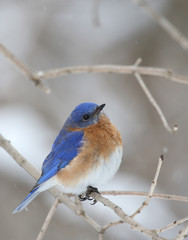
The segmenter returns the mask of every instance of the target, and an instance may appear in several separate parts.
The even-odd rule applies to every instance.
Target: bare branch
[[[88,73],[106,73],[127,74],[133,74],[138,73],[141,75],[147,75],[161,77],[175,82],[184,84],[188,84],[188,77],[180,76],[181,75],[176,75],[172,70],[160,68],[144,67],[132,65],[95,65],[93,66],[81,66],[67,67],[55,69],[44,71],[40,71],[33,73],[33,76],[37,79],[50,79],[62,76],[71,74]]]
[[[124,223],[124,221],[122,220],[118,220],[120,221],[112,222],[106,225],[101,228],[101,232],[99,234],[99,240],[103,240],[105,231],[111,227]]]
[[[134,75],[141,87],[144,92],[148,98],[151,103],[154,107],[159,115],[163,123],[163,124],[167,131],[171,132],[169,133],[175,133],[178,129],[176,124],[173,129],[170,128],[168,123],[161,109],[154,98],[144,82],[141,76],[139,75],[141,74],[135,73]],[[138,58],[134,65],[137,66],[142,62],[142,59],[140,58]]]
[[[150,190],[146,199],[142,204],[130,217],[133,218],[143,210],[143,208],[149,204],[149,202],[153,195],[153,193],[155,189],[159,175],[163,160],[163,155],[161,155],[159,159],[157,169],[153,180],[151,185]]]
[[[160,68],[143,67],[132,65],[128,66],[114,65],[102,65],[86,66],[82,66],[68,67],[43,71],[34,72],[30,69],[17,58],[6,48],[1,44],[0,45],[0,51],[18,70],[26,77],[35,83],[35,85],[47,93],[50,93],[50,89],[47,88],[42,84],[41,79],[47,79],[54,78],[70,74],[87,73],[106,73],[129,74],[135,74],[137,73],[141,75],[146,75],[162,77],[169,80],[179,83],[186,84],[188,84],[188,77],[186,77],[174,74],[172,70],[171,70]],[[176,125],[174,129],[174,132],[177,128]]]
[[[49,212],[48,213],[43,225],[36,240],[42,240],[42,238],[43,238],[46,231],[53,216],[59,203],[59,198],[57,197],[54,202]]]
[[[12,63],[12,65],[16,67],[19,71],[21,73],[27,78],[30,80],[38,87],[46,93],[50,93],[50,89],[46,88],[40,80],[34,76],[32,70],[30,69],[14,55],[4,46],[0,43],[0,51],[4,56],[6,58]]]
[[[143,233],[148,236],[153,238],[153,240],[166,240],[165,238],[158,236],[152,232],[153,231],[146,228],[137,222],[132,218],[127,215],[121,208],[109,200],[110,199],[105,198],[97,193],[93,192],[89,195],[92,197],[97,200],[97,201],[102,203],[103,205],[108,207],[109,208],[118,216],[126,223],[128,223],[131,227],[132,228]]]
[[[148,194],[147,192],[131,191],[102,191],[100,192],[102,195],[106,195],[121,196],[128,196],[126,195],[133,196],[140,196],[144,197],[149,195]],[[151,196],[154,198],[158,198],[161,199],[177,201],[188,202],[188,197],[175,195],[163,194],[159,193],[155,193]]]
[[[146,1],[142,0],[132,0],[136,5],[143,9],[144,12],[155,21],[158,25],[162,27],[165,32],[170,35],[171,38],[178,42],[180,46],[184,48],[186,50],[188,50],[188,40],[174,25],[161,15],[158,13],[153,9],[151,7]]]
[[[181,220],[174,221],[171,223],[167,225],[160,229],[154,230],[153,231],[158,234],[159,233],[166,231],[175,227],[178,226],[186,221],[188,221],[188,217],[187,217],[180,219]]]

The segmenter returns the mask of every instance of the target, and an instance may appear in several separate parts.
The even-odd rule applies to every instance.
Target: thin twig
[[[21,73],[27,78],[31,80],[34,84],[46,93],[50,93],[50,89],[44,86],[40,79],[34,77],[32,70],[29,68],[20,60],[7,49],[4,45],[0,43],[0,51],[4,56],[6,58],[12,63],[12,65],[16,67],[19,71]]]
[[[118,220],[120,221],[112,222],[106,225],[101,228],[101,232],[99,234],[99,240],[103,240],[105,231],[111,227],[124,223],[124,221],[122,220]]]
[[[137,66],[133,65],[95,65],[91,66],[80,66],[66,67],[55,69],[44,71],[40,71],[33,73],[33,76],[37,79],[50,79],[62,76],[71,74],[88,73],[106,73],[127,74],[131,74],[138,73],[141,75],[147,75],[161,77],[175,82],[184,84],[188,84],[188,77],[186,77],[179,75],[175,74],[172,70],[160,68],[146,67]]]
[[[184,36],[174,25],[161,15],[154,10],[146,1],[142,0],[131,0],[138,6],[143,9],[145,13],[155,21],[158,25],[162,27],[164,31],[168,33],[171,37],[173,39],[177,42],[178,42],[180,46],[184,48],[186,50],[188,50],[188,41],[187,37]]]
[[[188,221],[188,217],[184,217],[186,218],[183,218],[179,220],[177,220],[165,226],[160,229],[153,230],[154,232],[158,234],[159,233],[166,231],[175,227],[178,226],[186,221]]]
[[[161,155],[159,159],[158,164],[154,178],[151,185],[150,190],[146,199],[142,204],[130,217],[133,218],[142,211],[144,207],[148,205],[151,198],[152,198],[155,188],[157,184],[157,182],[159,175],[160,171],[163,161],[163,155]]]
[[[146,228],[140,224],[132,218],[127,215],[121,208],[109,200],[110,199],[105,198],[99,194],[94,192],[93,192],[89,195],[92,197],[97,200],[97,201],[102,203],[103,205],[108,207],[109,208],[118,216],[126,223],[127,223],[134,229],[141,232],[150,237],[152,237],[153,240],[165,240],[167,239],[159,236],[158,236],[152,232],[153,231]]]
[[[173,239],[175,240],[181,240],[185,239],[188,235],[188,224],[181,230],[180,230],[176,238]]]
[[[176,124],[173,129],[170,128],[168,123],[164,115],[164,114],[154,98],[144,82],[141,76],[139,75],[141,74],[135,73],[134,75],[136,78],[142,89],[146,95],[148,99],[156,110],[160,117],[166,130],[170,132],[171,133],[175,133],[178,129]],[[140,58],[138,58],[134,65],[137,67],[142,61],[142,59]]]
[[[125,222],[123,220],[119,220],[115,222],[112,222],[102,227],[102,231],[104,231],[113,226],[120,225],[118,224],[122,224]]]
[[[166,130],[171,133],[175,133],[178,129],[177,125],[174,126],[172,130],[172,127],[171,129],[168,123],[164,114],[156,101],[149,90],[141,77],[138,73],[136,73],[134,74],[138,82],[142,88],[148,99],[153,106],[156,110]]]
[[[56,198],[49,212],[48,213],[46,218],[40,231],[38,235],[36,240],[42,240],[42,238],[43,238],[46,231],[53,216],[59,203],[59,198]]]

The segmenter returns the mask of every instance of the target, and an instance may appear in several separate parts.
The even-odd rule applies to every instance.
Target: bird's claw
[[[87,191],[83,194],[78,195],[80,201],[84,201],[87,200],[92,201],[92,200],[94,201],[90,204],[93,205],[97,203],[97,200],[92,198],[91,196],[90,198],[90,194],[93,192],[97,192],[96,193],[100,194],[97,188],[90,186],[88,186],[87,189]]]

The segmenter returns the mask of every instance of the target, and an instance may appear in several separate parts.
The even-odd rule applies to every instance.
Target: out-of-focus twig
[[[132,65],[102,65],[86,66],[82,66],[66,67],[55,69],[43,71],[39,71],[35,72],[33,71],[24,64],[5,47],[0,43],[0,52],[19,70],[22,74],[33,82],[35,83],[35,85],[47,93],[50,93],[50,89],[49,89],[42,84],[41,80],[44,79],[49,79],[58,77],[71,74],[88,73],[105,73],[128,74],[135,74],[137,73],[141,75],[147,75],[161,77],[175,82],[184,84],[188,84],[188,77],[183,76],[175,74],[172,70],[160,68],[144,67]]]
[[[130,0],[132,1],[138,6],[143,9],[144,12],[156,22],[159,26],[163,28],[163,30],[169,34],[171,38],[178,42],[180,46],[184,48],[186,50],[188,50],[188,38],[175,27],[171,22],[161,15],[154,10],[146,1],[142,0]]]
[[[141,75],[145,75],[161,77],[175,82],[184,84],[188,84],[188,77],[186,77],[179,75],[175,74],[172,70],[162,68],[146,67],[131,65],[94,65],[92,66],[81,66],[65,67],[51,70],[34,72],[33,76],[38,79],[50,79],[62,76],[71,74],[88,73],[104,73],[129,74],[133,74],[138,73]]]
[[[167,121],[165,116],[160,107],[154,98],[149,90],[141,77],[138,73],[135,73],[135,76],[138,82],[142,88],[148,99],[153,106],[156,110],[166,130],[171,133],[175,133],[178,129],[177,125],[174,125],[174,126],[172,129],[169,125]]]
[[[100,1],[102,0],[93,0],[92,12],[91,16],[93,17],[93,24],[95,27],[99,27],[101,25],[100,21],[99,12]]]
[[[31,80],[34,84],[46,93],[50,93],[50,89],[49,89],[45,86],[43,84],[40,79],[34,77],[32,70],[28,67],[20,60],[10,51],[2,44],[0,42],[0,51],[4,56],[5,57],[12,63],[12,65],[16,67],[19,71],[21,73],[27,78]]]
[[[42,240],[46,231],[53,216],[59,203],[59,198],[57,197],[54,202],[51,208],[48,213],[43,225],[38,235],[36,240]]]
[[[148,205],[151,198],[152,198],[155,188],[157,184],[157,182],[159,175],[160,171],[163,161],[163,155],[161,155],[159,159],[158,164],[154,178],[151,185],[150,190],[146,199],[142,204],[130,217],[134,218],[134,217],[142,211],[144,207]]]
[[[187,238],[188,234],[188,223],[184,228],[180,230],[176,238],[173,239],[175,240],[182,240],[186,238]]]

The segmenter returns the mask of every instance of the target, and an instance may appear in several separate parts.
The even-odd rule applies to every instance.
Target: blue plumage
[[[42,167],[42,174],[36,184],[41,184],[46,181],[57,173],[60,169],[65,167],[73,158],[77,156],[79,149],[82,145],[83,143],[82,141],[84,133],[83,131],[76,131],[74,132],[68,132],[66,133],[61,141],[56,141],[57,139],[61,138],[61,131],[56,140],[55,140],[56,144],[53,144],[52,150],[45,160]]]
[[[31,190],[31,191],[28,195],[20,204],[13,212],[14,213],[22,211],[36,196],[41,192],[37,190],[40,188],[38,187],[35,188]]]

